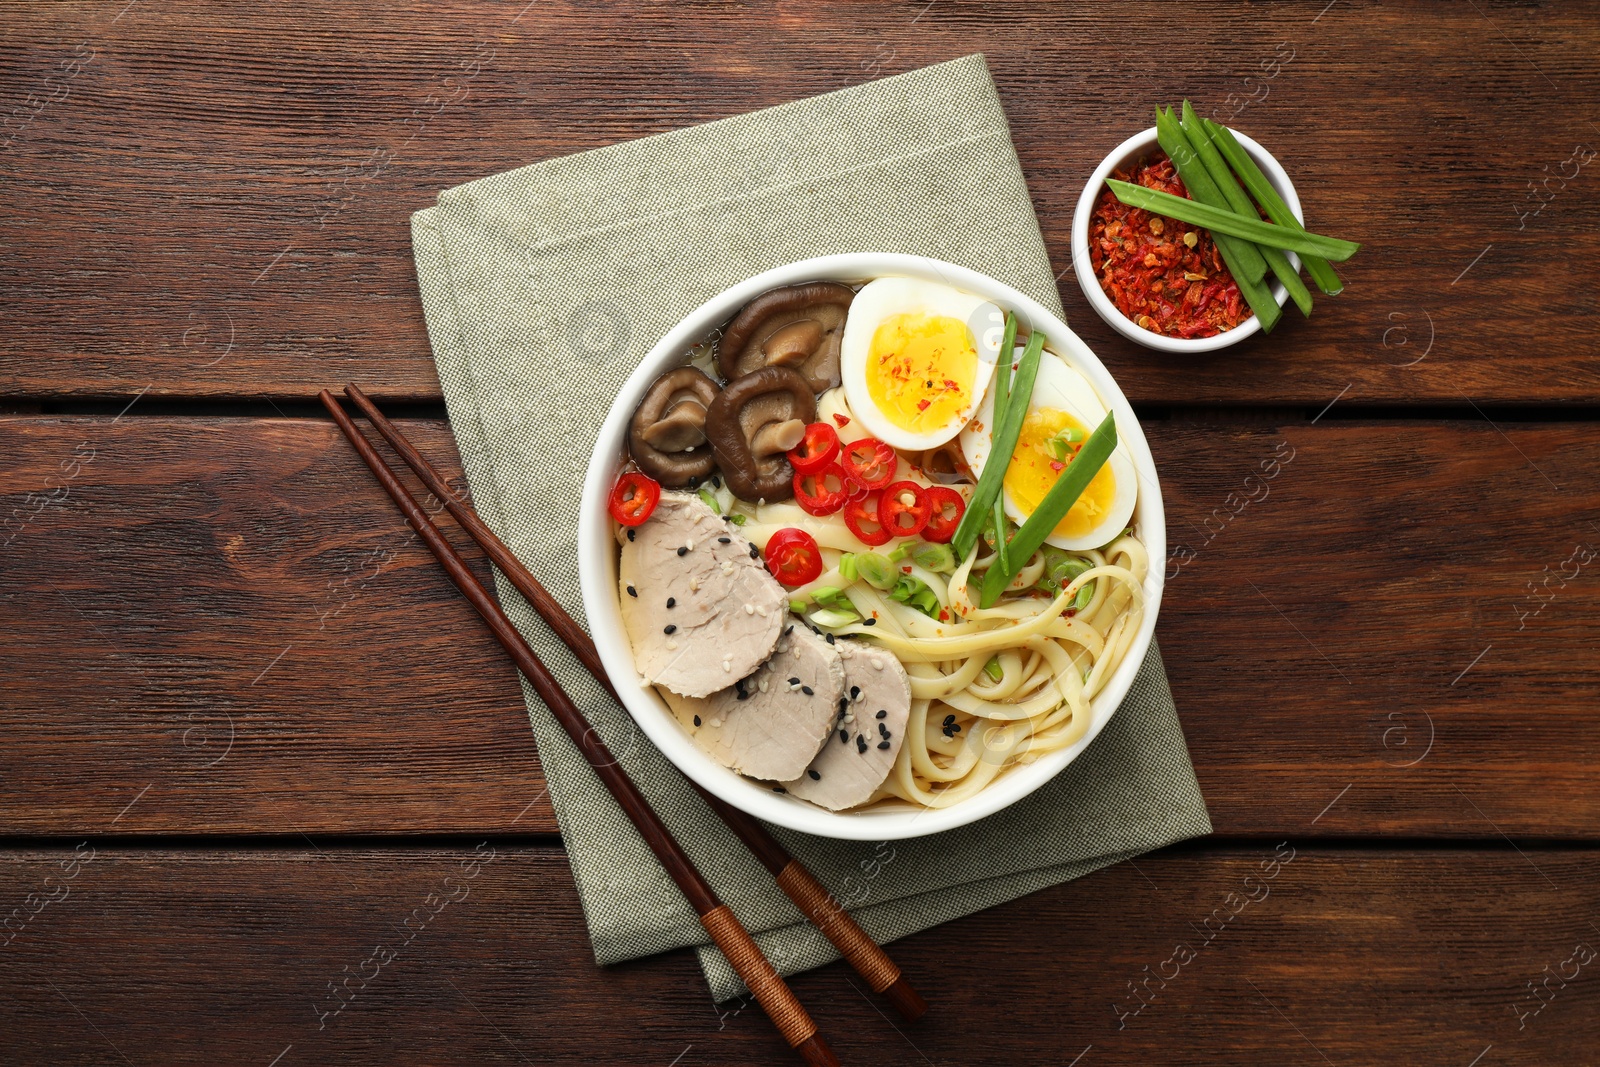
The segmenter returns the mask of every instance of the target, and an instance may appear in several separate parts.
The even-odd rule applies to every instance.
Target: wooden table
[[[1068,270],[1059,281],[1069,318],[1135,400],[1160,465],[1175,555],[1158,635],[1216,833],[903,941],[893,951],[936,1007],[923,1023],[899,1026],[837,965],[794,981],[846,1063],[1592,1064],[1600,1031],[1600,670],[1595,625],[1600,616],[1600,358],[1595,341],[1600,172],[1576,166],[1598,144],[1594,6],[1497,2],[1206,5],[850,4],[395,3],[378,12],[310,0],[270,5],[114,2],[4,5],[0,399],[0,835],[0,1061],[20,1063],[791,1063],[758,1010],[713,1005],[688,953],[596,969],[512,670],[314,403],[317,389],[358,380],[434,455],[455,457],[415,289],[407,217],[444,187],[513,166],[746,111],[981,50],[990,58],[1054,263],[1068,268],[1070,215],[1086,175],[1110,147],[1185,94],[1275,149],[1321,229],[1367,242],[1313,318],[1211,358],[1168,358],[1120,340],[1093,315]],[[475,855],[469,895],[433,916],[374,977],[363,962]],[[334,986],[359,973],[367,988],[335,1017]]]

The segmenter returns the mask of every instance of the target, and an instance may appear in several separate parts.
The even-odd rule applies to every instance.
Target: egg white
[[[1047,350],[1042,353],[1028,412],[1046,408],[1067,411],[1091,433],[1104,419],[1108,410],[1085,377]],[[1105,518],[1084,535],[1074,538],[1051,534],[1045,541],[1070,552],[1102,547],[1129,524],[1137,498],[1137,477],[1131,455],[1121,437],[1108,461],[1115,480],[1115,493]],[[990,387],[970,424],[963,430],[960,441],[963,453],[975,476],[981,476],[992,452],[994,425],[994,391]],[[1030,517],[1019,508],[1008,491],[1002,492],[1006,514],[1020,524]]]
[[[858,292],[849,310],[841,343],[841,377],[849,405],[867,431],[897,449],[916,450],[935,448],[954,438],[971,419],[991,380],[1003,329],[1003,313],[990,301],[939,283],[900,277],[873,280]],[[948,316],[966,324],[973,335],[978,358],[969,394],[974,399],[937,429],[919,435],[897,426],[880,411],[869,393],[866,375],[872,340],[880,324],[891,317],[905,314]]]

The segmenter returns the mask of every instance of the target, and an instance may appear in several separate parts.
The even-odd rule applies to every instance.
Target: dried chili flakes
[[[1091,217],[1088,240],[1091,263],[1102,289],[1126,317],[1147,330],[1166,336],[1189,339],[1212,336],[1238,326],[1251,314],[1209,231],[1123,204],[1108,188],[1101,193]],[[1130,173],[1114,172],[1113,177],[1186,198],[1188,193],[1167,156],[1159,151],[1140,162]]]

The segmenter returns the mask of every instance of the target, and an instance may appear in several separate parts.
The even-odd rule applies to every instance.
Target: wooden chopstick
[[[837,1067],[838,1062],[807,1012],[734,914],[718,898],[553,675],[536,656],[510,620],[328,390],[318,396],[341,430],[461,591],[486,622],[514,662],[580,750],[698,914],[702,923],[787,1041],[813,1067]]]
[[[897,965],[797,858],[793,857],[758,821],[690,782],[696,790],[775,878],[779,886],[873,989],[886,997],[906,1020],[915,1020],[925,1013],[927,1004],[902,975]],[[620,703],[591,638],[496,535],[359,388],[352,383],[344,388],[347,396],[444,505],[597,680]]]

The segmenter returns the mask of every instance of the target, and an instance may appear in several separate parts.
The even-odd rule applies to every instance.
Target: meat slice
[[[787,597],[750,542],[694,494],[664,492],[650,518],[622,535],[619,573],[621,610],[639,673],[649,681],[684,696],[700,697],[714,692],[751,673],[771,655],[787,618]]]
[[[663,692],[668,705],[701,748],[719,762],[740,773],[763,780],[782,781],[800,776],[828,739],[846,692],[843,662],[835,647],[802,626],[794,625],[780,639],[771,658],[752,675],[708,697],[693,699]]]
[[[847,698],[826,742],[806,772],[783,784],[791,794],[834,811],[856,807],[869,801],[893,768],[902,745],[910,711],[911,691],[907,674],[895,655],[861,642],[842,641],[836,645],[843,662]]]

